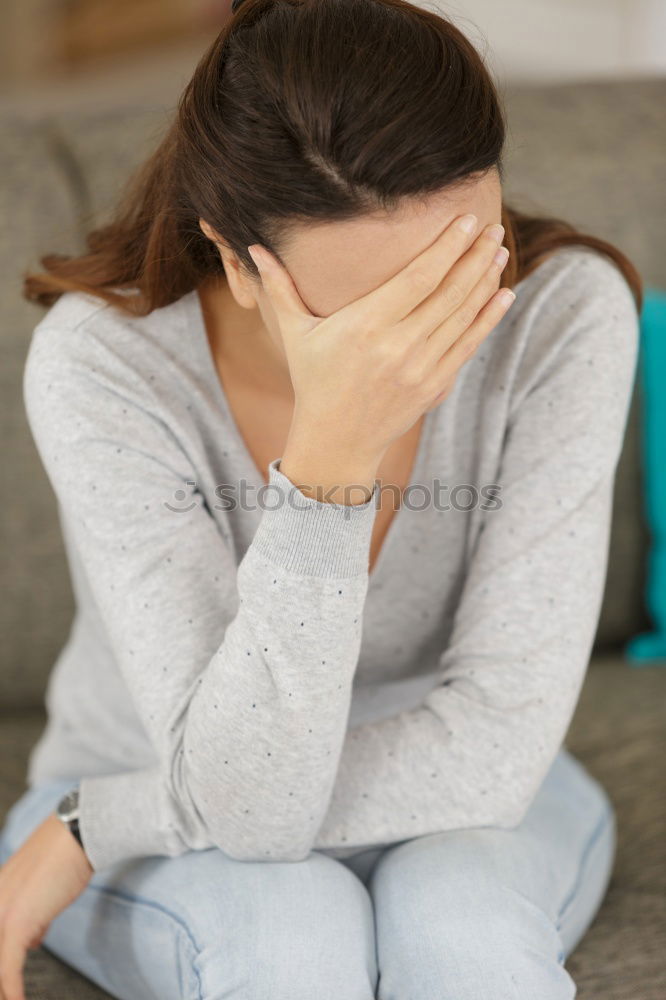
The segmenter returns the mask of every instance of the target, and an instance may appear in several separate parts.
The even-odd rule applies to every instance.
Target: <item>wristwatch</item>
[[[68,792],[59,802],[56,809],[56,815],[70,831],[83,849],[83,845],[79,828],[79,787],[77,784],[73,789]]]

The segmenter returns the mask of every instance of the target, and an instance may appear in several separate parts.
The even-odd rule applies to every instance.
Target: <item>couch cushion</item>
[[[141,106],[134,108],[125,107],[101,112],[61,112],[53,115],[50,121],[51,127],[56,130],[76,167],[75,177],[80,206],[79,217],[85,230],[110,218],[125,185],[133,172],[156,147],[171,121],[169,108],[151,106]]]
[[[53,494],[34,447],[23,408],[22,373],[31,331],[42,315],[42,310],[20,298],[21,273],[35,264],[38,254],[51,249],[74,250],[79,244],[77,207],[64,165],[66,158],[61,140],[48,124],[26,123],[6,116],[0,123],[0,300],[2,304],[1,425],[4,465],[0,497],[3,533],[0,573],[0,631],[3,637],[0,666],[0,705],[5,709],[39,699],[49,670],[66,635],[71,616],[72,602]]]
[[[666,379],[666,292],[648,286],[642,318],[641,347],[639,366],[642,390],[642,410],[641,425],[643,446],[645,515],[651,541],[645,588],[645,601],[652,619],[652,629],[633,637],[627,647],[627,654],[633,661],[666,660],[666,466],[664,462],[664,441],[666,437],[666,398],[663,393]]]
[[[503,88],[510,119],[506,155],[506,197],[516,207],[539,213],[560,216],[595,235],[614,243],[631,259],[646,280],[659,287],[666,287],[666,262],[663,221],[666,216],[666,145],[663,140],[666,123],[666,77],[629,80],[584,82],[535,86],[511,85]]]
[[[606,582],[595,641],[597,651],[622,646],[629,637],[647,628],[649,623],[645,595],[649,533],[644,515],[643,494],[644,478],[642,464],[640,405],[642,396],[642,385],[637,378],[632,397],[625,436],[616,474]]]
[[[617,245],[632,261],[645,281],[666,289],[666,250],[663,221],[666,217],[666,142],[666,79],[647,79],[532,86],[510,85],[504,89],[509,119],[509,133],[506,152],[506,198],[515,207],[532,213],[559,216],[583,230]],[[607,581],[597,636],[597,648],[621,643],[648,625],[644,599],[647,534],[643,520],[638,409],[635,393],[617,478]]]
[[[597,919],[566,965],[579,987],[579,1000],[657,1000],[666,995],[666,965],[664,961],[663,930],[666,925],[666,801],[663,762],[666,757],[666,671],[656,666],[634,669],[617,657],[595,658],[588,672],[566,744],[608,791],[616,811],[618,831],[617,855],[609,889]]]

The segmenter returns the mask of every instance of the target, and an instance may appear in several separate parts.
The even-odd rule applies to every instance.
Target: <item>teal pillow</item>
[[[642,390],[642,448],[645,513],[650,534],[650,545],[647,562],[646,605],[654,630],[634,636],[625,647],[625,654],[632,665],[639,666],[647,661],[666,660],[666,374],[666,292],[647,287],[640,318],[640,345],[638,363],[638,373]]]

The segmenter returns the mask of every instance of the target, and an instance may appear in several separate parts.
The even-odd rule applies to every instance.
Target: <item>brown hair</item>
[[[482,59],[465,35],[444,17],[401,0],[244,0],[200,61],[179,102],[176,117],[156,150],[130,180],[112,221],[88,233],[87,252],[77,255],[47,254],[39,260],[45,271],[25,275],[23,295],[47,307],[66,291],[85,291],[138,316],[173,302],[199,285],[207,276],[225,271],[215,245],[200,231],[201,217],[225,240],[251,274],[258,274],[246,246],[260,242],[279,257],[280,244],[291,224],[340,220],[399,205],[400,200],[463,185],[495,167],[503,179],[502,153],[506,126],[500,99]],[[504,204],[501,215],[510,256],[501,284],[513,287],[557,248],[579,243],[610,256],[625,277],[641,311],[643,291],[639,272],[618,248],[557,218],[530,216]],[[134,289],[130,296],[113,289]]]

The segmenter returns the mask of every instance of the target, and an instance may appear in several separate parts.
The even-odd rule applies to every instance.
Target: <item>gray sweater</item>
[[[337,857],[451,828],[518,825],[565,738],[589,662],[605,580],[613,484],[632,389],[638,344],[638,315],[629,287],[613,262],[594,251],[577,247],[558,250],[520,283],[511,309],[460,373],[451,394],[426,417],[408,495],[391,524],[376,565],[368,575],[368,554],[378,494],[359,507],[323,503],[304,496],[280,471],[280,456],[269,464],[269,489],[245,446],[217,376],[195,291],[143,318],[130,318],[94,297],[68,292],[34,329],[24,373],[24,401],[35,442],[56,496],[77,605],[71,631],[50,675],[47,697],[48,723],[29,759],[29,785],[52,778],[80,778],[81,838],[95,870],[134,857],[217,847],[238,860],[301,860],[313,849]]]

